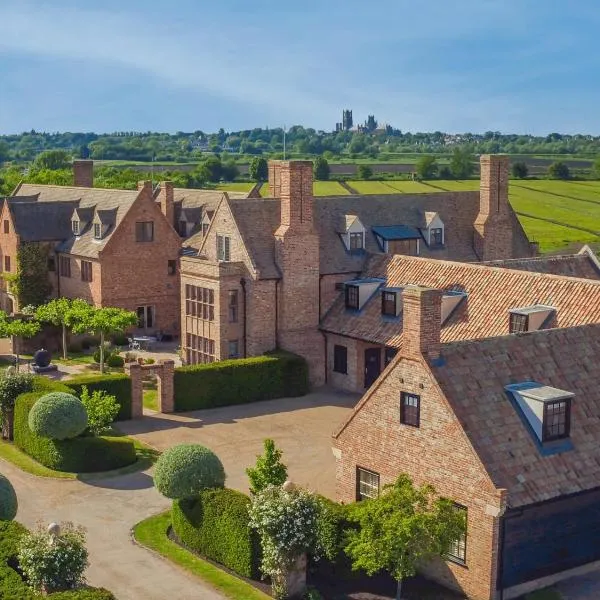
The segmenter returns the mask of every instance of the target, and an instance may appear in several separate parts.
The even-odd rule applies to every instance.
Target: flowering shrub
[[[272,581],[272,590],[274,598],[282,598],[286,597],[285,581],[286,573],[300,556],[306,552],[316,550],[317,541],[316,536],[319,513],[319,504],[315,497],[305,490],[295,488],[287,491],[282,488],[270,485],[252,498],[252,504],[250,508],[250,525],[257,530],[261,542],[262,554],[261,570],[265,576],[270,576]]]
[[[87,424],[87,415],[85,407],[78,398],[71,394],[63,392],[51,392],[38,399],[30,410],[28,417],[29,429],[38,436],[58,440],[62,440],[76,437],[85,431]]]
[[[120,408],[115,396],[110,394],[103,390],[95,390],[90,394],[87,386],[83,385],[81,390],[80,399],[87,412],[88,420],[87,429],[93,435],[101,435],[110,429],[112,423],[118,415]]]
[[[38,526],[36,530],[23,535],[19,543],[19,550],[18,555],[19,565],[31,587],[38,592],[51,593],[57,591],[72,589],[84,583],[84,572],[88,564],[88,553],[85,547],[85,530],[68,522],[62,524],[60,532],[57,536],[51,536],[43,526]]]

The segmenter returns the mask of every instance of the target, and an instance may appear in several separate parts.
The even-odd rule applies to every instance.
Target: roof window
[[[359,218],[355,215],[344,215],[339,233],[347,251],[353,254],[356,253],[362,253],[365,248],[365,229]]]
[[[538,304],[525,307],[509,310],[509,333],[513,334],[539,330],[548,328],[555,315],[556,311],[554,307]]]
[[[348,281],[344,283],[345,297],[345,304],[347,309],[356,310],[360,310],[373,295],[385,280],[377,278],[368,278],[366,279]]]

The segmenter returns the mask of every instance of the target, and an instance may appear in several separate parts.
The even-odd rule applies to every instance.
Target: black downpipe
[[[245,359],[247,356],[247,301],[246,282],[245,278],[241,278],[240,283],[242,289],[243,303],[243,355]]]
[[[325,379],[325,384],[327,384],[328,380],[328,344],[327,335],[325,332],[321,331],[324,341],[324,357]]]
[[[502,584],[503,574],[503,557],[504,553],[505,533],[505,528],[506,518],[504,514],[500,518],[500,526],[499,539],[498,548],[499,546],[498,555],[498,563],[497,584],[497,588],[499,592],[499,600],[503,600],[504,596],[504,589]]]
[[[279,305],[278,301],[279,295],[279,281],[278,278],[275,282],[275,337],[276,349],[279,349],[279,332],[278,323]]]

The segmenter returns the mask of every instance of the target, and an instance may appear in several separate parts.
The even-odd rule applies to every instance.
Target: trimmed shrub
[[[122,333],[120,334],[115,334],[111,337],[111,341],[113,345],[118,346],[128,346],[129,342],[128,336]]]
[[[70,394],[62,392],[51,392],[40,397],[29,412],[28,423],[32,432],[41,437],[59,440],[74,438],[84,432],[87,426],[87,413],[85,407],[78,398]]]
[[[226,475],[222,464],[218,457],[209,449],[197,444],[181,444],[170,448],[161,454],[156,463],[154,474],[154,484],[158,491],[167,498],[176,499],[193,498],[203,489],[220,488],[224,486]]]
[[[309,392],[307,363],[302,357],[286,352],[278,352],[262,356],[181,367],[174,370],[175,411],[187,411],[287,397],[301,396]]]
[[[4,476],[0,474],[0,521],[12,521],[15,517],[17,513],[18,505],[17,497],[14,488],[8,479]]]
[[[33,392],[62,392],[72,394],[74,393],[74,390],[65,384],[47,377],[41,376],[34,376],[33,381]]]
[[[259,579],[260,549],[258,537],[249,525],[249,512],[250,501],[248,497],[240,492],[225,488],[201,491],[197,499],[174,501],[172,509],[172,522],[173,530],[181,542],[198,553],[225,566],[242,576],[254,579]]]
[[[0,521],[0,597],[4,600],[37,600],[41,597],[30,589],[18,571],[14,569],[20,539],[27,531],[22,525],[14,521]],[[48,596],[51,600],[115,600],[114,595],[105,589],[85,588],[84,589],[55,593]]]
[[[108,394],[102,390],[96,390],[90,393],[87,387],[83,385],[80,400],[86,409],[88,418],[87,431],[93,435],[101,435],[109,431],[113,422],[118,414],[120,408],[114,396]]]
[[[109,367],[114,368],[120,368],[124,366],[124,358],[117,354],[111,354],[106,361],[106,365]]]
[[[29,412],[43,392],[32,392],[18,397],[15,407],[15,445],[45,466],[55,470],[70,472],[95,472],[111,470],[131,464],[137,460],[133,441],[119,437],[80,437],[64,440],[54,440],[38,436],[30,430],[28,422]]]
[[[124,374],[113,374],[109,375],[84,375],[68,380],[69,387],[73,390],[76,395],[81,396],[82,386],[86,385],[90,393],[99,390],[105,391],[108,395],[114,395],[120,407],[120,409],[115,421],[131,419],[131,380],[129,376]]]

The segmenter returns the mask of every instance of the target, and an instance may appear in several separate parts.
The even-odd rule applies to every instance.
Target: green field
[[[240,182],[233,182],[229,183],[220,183],[216,185],[216,190],[227,191],[231,191],[248,192],[254,187],[254,183]]]
[[[313,194],[316,196],[333,196],[348,195],[349,193],[338,181],[314,181],[313,186]],[[262,197],[269,197],[270,192],[268,183],[264,183],[261,188],[260,192]],[[395,193],[391,190],[386,193]]]

